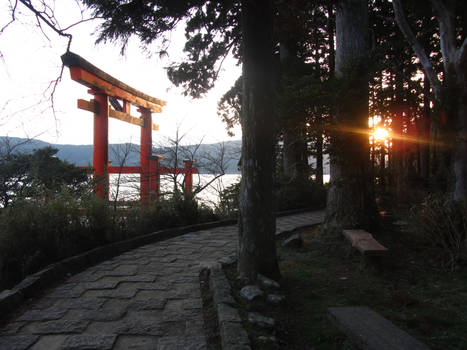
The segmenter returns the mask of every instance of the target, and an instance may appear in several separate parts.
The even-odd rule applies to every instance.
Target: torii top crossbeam
[[[141,200],[147,200],[151,191],[157,187],[150,175],[152,166],[151,160],[152,140],[152,130],[159,128],[152,123],[152,112],[160,113],[166,102],[162,100],[145,94],[127,85],[96,67],[78,55],[71,52],[68,52],[61,56],[63,64],[69,68],[72,79],[90,88],[89,93],[95,96],[91,101],[78,100],[78,108],[86,110],[94,113],[94,138],[93,159],[94,177],[96,181],[96,193],[104,198],[108,198],[109,189],[108,140],[108,116],[118,119],[141,126],[140,166],[141,180]],[[141,116],[138,118],[130,115],[130,104],[137,106]],[[109,107],[109,100],[114,108]]]

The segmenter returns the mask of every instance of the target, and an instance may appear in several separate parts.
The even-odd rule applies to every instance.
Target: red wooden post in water
[[[101,197],[101,198],[108,199],[109,195],[109,179],[107,167],[108,167],[108,96],[103,93],[92,90],[90,91],[94,96],[94,101],[97,102],[97,110],[94,114],[94,135],[93,162],[95,186],[95,193]]]
[[[141,128],[140,161],[141,170],[140,179],[140,198],[143,203],[147,203],[150,198],[150,158],[152,154],[152,118],[151,113],[148,109],[142,108],[138,110],[141,114],[141,118],[143,122]]]
[[[186,193],[192,193],[193,189],[193,176],[192,176],[194,172],[193,169],[193,161],[189,160],[184,160],[185,178],[184,189]]]
[[[163,157],[159,155],[155,155],[150,157],[150,187],[151,199],[154,200],[158,200],[160,197],[160,177],[162,169],[160,163]]]

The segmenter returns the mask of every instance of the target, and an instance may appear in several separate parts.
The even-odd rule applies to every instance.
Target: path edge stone
[[[213,302],[216,309],[219,330],[219,334],[222,350],[235,350],[239,349],[244,350],[251,350],[251,346],[248,334],[242,324],[240,316],[236,308],[234,307],[235,303],[231,293],[231,288],[226,276],[220,263],[214,263],[211,265],[206,267],[209,271],[209,285],[213,298]]]

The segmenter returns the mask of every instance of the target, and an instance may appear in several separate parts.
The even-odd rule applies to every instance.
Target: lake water
[[[241,178],[241,174],[227,174],[218,178],[197,195],[197,198],[202,202],[210,206],[215,206],[219,201],[219,194],[226,188],[235,183],[239,182]],[[139,175],[121,175],[118,196],[119,200],[139,200]],[[193,188],[204,186],[213,180],[214,175],[206,174],[193,175]],[[161,193],[173,193],[173,180],[168,176],[161,176]],[[110,174],[111,199],[114,199],[116,193],[118,178],[117,174]],[[327,174],[324,175],[323,183],[328,183],[330,176]],[[180,176],[178,178],[178,183],[182,183],[184,177]]]
[[[208,205],[213,206],[219,202],[219,194],[226,188],[231,185],[240,181],[241,175],[239,174],[226,174],[214,180],[215,175],[205,174],[195,174],[193,177],[193,188],[199,187],[203,187],[210,183],[209,185],[198,194],[196,198]],[[118,175],[116,174],[110,174],[110,181],[111,199],[114,200],[118,189],[118,200],[139,200],[139,175],[121,175],[120,180],[120,184],[118,187]],[[173,192],[173,179],[168,176],[161,176],[161,194]],[[183,181],[183,177],[179,176],[177,181],[180,185]]]

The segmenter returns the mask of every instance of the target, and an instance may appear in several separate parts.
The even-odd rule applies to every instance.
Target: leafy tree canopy
[[[168,69],[169,79],[177,86],[182,86],[186,94],[196,98],[200,97],[213,87],[218,75],[221,64],[230,52],[238,59],[240,55],[240,2],[232,0],[222,1],[215,1],[195,0],[189,1],[167,0],[139,1],[93,0],[82,0],[84,4],[91,8],[95,16],[105,19],[100,29],[98,41],[121,41],[123,52],[130,37],[135,35],[145,47],[155,42],[160,42],[159,55],[167,55],[167,46],[170,42],[168,34],[178,26],[182,21],[186,21],[185,33],[186,39],[184,50],[186,56],[182,63],[173,63]]]

